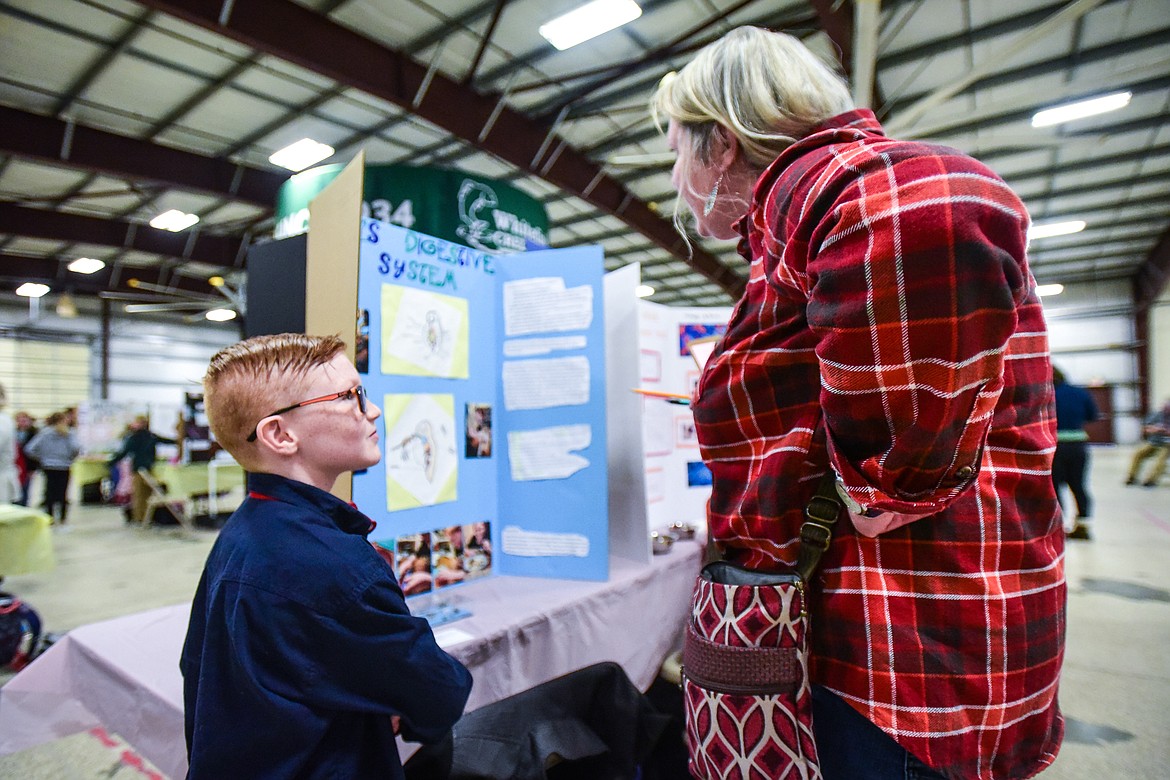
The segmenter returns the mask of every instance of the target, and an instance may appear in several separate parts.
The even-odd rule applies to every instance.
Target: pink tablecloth
[[[669,555],[656,557],[649,566],[612,558],[609,582],[603,583],[497,576],[451,590],[450,598],[473,614],[435,632],[447,649],[468,666],[475,678],[468,709],[479,708],[569,672],[602,661],[617,661],[643,691],[653,682],[663,658],[679,646],[692,583],[699,566],[701,547],[697,542],[679,542]],[[178,663],[190,606],[178,605],[76,628],[0,689],[0,755],[101,725],[116,733],[172,778],[186,775],[181,679]]]

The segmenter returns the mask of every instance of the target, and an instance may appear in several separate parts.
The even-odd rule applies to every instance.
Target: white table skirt
[[[689,598],[703,548],[698,542],[678,542],[669,555],[655,557],[649,566],[613,558],[608,583],[497,576],[450,590],[450,599],[473,614],[436,632],[449,651],[471,669],[474,683],[467,710],[479,708],[580,668],[603,661],[616,661],[642,691],[650,687],[665,656],[680,646]],[[186,774],[182,687],[178,664],[190,608],[186,603],[75,628],[0,689],[0,755],[102,725],[121,736],[170,777],[179,778]],[[448,646],[449,637],[463,633],[472,637]]]

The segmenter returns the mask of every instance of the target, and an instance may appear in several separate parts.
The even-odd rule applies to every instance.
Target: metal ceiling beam
[[[1025,194],[1026,186],[1013,186],[1012,188],[1024,201],[1040,199],[1047,201],[1063,198],[1068,198],[1091,194],[1096,196],[1106,190],[1128,190],[1138,186],[1166,184],[1170,182],[1170,170],[1138,176],[1124,177],[1107,180],[1071,187],[1066,187],[1056,190]],[[1117,205],[1124,205],[1123,201]]]
[[[878,62],[879,71],[889,70],[902,65],[949,52],[961,47],[992,40],[1033,27],[1067,6],[1069,0],[1058,0],[1045,6],[1011,17],[1000,19],[992,23],[967,31],[923,42],[917,42],[907,48],[880,55]],[[1104,0],[1102,7],[1121,2],[1130,0]],[[898,5],[886,0],[886,5]]]
[[[55,116],[67,110],[77,98],[103,74],[110,65],[143,31],[145,23],[154,15],[148,9],[129,21],[129,25],[119,37],[94,60],[80,70],[81,74],[58,98],[51,112]]]
[[[1022,184],[1012,184],[1011,188],[1025,201],[1042,199],[1046,201],[1059,198],[1083,196],[1088,194],[1103,195],[1105,190],[1127,190],[1137,186],[1164,184],[1170,182],[1170,170],[1141,175],[1094,181],[1093,183],[1068,187],[1053,191],[1046,191],[1026,194],[1027,186]],[[669,191],[650,195],[650,202],[666,203],[673,199],[674,193]],[[582,220],[570,220],[558,223],[557,227],[565,227]],[[1125,207],[1129,203],[1124,200],[1110,202],[1112,206]],[[1143,196],[1142,200],[1134,202],[1146,203],[1149,199]],[[1034,209],[1030,207],[1030,212],[1035,213]],[[1099,199],[1099,203],[1108,202]]]
[[[578,101],[568,115],[569,120],[601,111],[610,105],[633,95],[644,96],[653,89],[664,74],[664,71],[655,71],[649,75],[583,102]],[[749,25],[789,30],[804,25],[815,26],[816,20],[815,15],[806,9],[787,9],[783,15],[775,15],[774,11],[766,12],[763,16],[744,21]],[[706,36],[701,39],[667,52],[649,61],[644,61],[644,64],[653,64],[658,61],[665,61],[673,57],[697,51],[722,36],[717,34]],[[605,83],[613,83],[613,79],[607,79]]]
[[[847,76],[852,77],[854,36],[854,13],[852,0],[809,0],[809,5],[814,9],[821,28],[838,50],[840,62]]]
[[[172,273],[167,274],[165,282],[160,268],[121,268],[119,280],[114,281],[112,263],[96,274],[82,275],[69,272],[65,269],[66,263],[75,258],[47,257],[29,257],[0,253],[0,288],[14,288],[27,281],[48,283],[55,293],[65,292],[94,296],[104,292],[142,294],[141,290],[131,286],[126,282],[131,278],[152,284],[158,284],[177,291],[214,295],[214,289],[203,279]]]
[[[205,193],[244,202],[269,210],[274,207],[278,190],[287,178],[279,174],[167,147],[0,105],[0,124],[5,130],[0,136],[0,151],[25,159],[32,159],[136,181],[147,181],[170,187]]]
[[[1094,88],[1082,85],[1077,89],[1056,95],[1048,95],[1042,100],[1026,97],[1016,102],[1024,105],[987,110],[976,120],[964,119],[961,114],[951,114],[926,125],[920,125],[902,134],[907,138],[935,138],[1017,122],[1030,122],[1031,117],[1042,107],[1094,97],[1122,85],[1137,95],[1144,93],[1163,93],[1170,84],[1170,75],[1160,75],[1135,81],[1123,81],[1119,85],[1115,76],[1104,77],[1102,86]],[[1090,127],[1081,127],[1068,135],[1072,136],[1090,134],[1113,134],[1117,132],[1113,124],[1095,124]],[[1037,133],[1038,143],[1046,138],[1038,131],[1032,131]],[[1170,38],[1170,27],[1166,34]],[[1158,117],[1163,122],[1165,117]]]
[[[534,46],[525,54],[515,54],[505,63],[489,71],[479,78],[480,84],[492,84],[511,79],[513,74],[525,68],[536,70],[538,65],[545,60],[558,55],[558,51],[545,41],[535,37]],[[661,6],[668,5],[675,0],[643,0],[639,3],[644,15],[648,14]],[[445,39],[450,33],[449,28],[440,28],[437,40]],[[626,35],[637,43],[639,39],[622,29],[621,34]],[[420,50],[413,47],[412,51]]]
[[[1125,271],[1126,275],[1132,275],[1135,263],[1133,255],[1119,255],[1104,253],[1104,254],[1057,261],[1032,266],[1033,272],[1038,275],[1042,274],[1047,277],[1057,273],[1062,274],[1070,273],[1070,269],[1076,270],[1088,267],[1098,270],[1104,269]]]
[[[493,35],[500,18],[508,0],[496,0],[496,5],[488,24],[481,38],[475,54],[461,81],[465,87],[473,84],[480,64]]]
[[[890,134],[895,137],[915,124],[920,119],[955,96],[968,90],[977,82],[1004,67],[1007,63],[1066,25],[1070,24],[1100,4],[1104,0],[1076,0],[1035,26],[1000,47],[962,77],[921,97],[905,108],[893,114],[894,119],[887,123]]]
[[[663,44],[643,53],[639,56],[623,63],[611,64],[612,70],[588,83],[563,91],[542,105],[530,109],[531,114],[551,120],[563,110],[572,106],[582,99],[605,86],[687,51],[693,51],[722,36],[722,32],[707,36],[697,42],[693,39],[724,20],[730,15],[740,11],[759,0],[740,0],[735,4],[712,15]],[[569,117],[580,115],[581,111],[570,110]],[[574,78],[573,73],[563,79],[568,82]],[[765,17],[771,18],[775,12],[768,12]]]
[[[1138,234],[1110,239],[1099,239],[1063,245],[1059,247],[1039,248],[1029,247],[1029,258],[1037,258],[1041,260],[1052,257],[1057,253],[1063,253],[1064,258],[1085,259],[1112,254],[1127,254],[1134,256],[1145,254],[1151,243],[1161,234],[1162,226],[1158,225]],[[1080,254],[1070,254],[1068,253],[1083,248]],[[1046,242],[1058,239],[1043,239]]]
[[[1170,27],[1163,27],[1148,33],[1126,38],[1113,42],[1083,49],[1071,55],[1059,56],[1013,68],[1004,66],[1003,72],[984,76],[967,85],[963,92],[1013,85],[1031,78],[1048,76],[1054,73],[1062,73],[1072,67],[1110,61],[1119,56],[1144,53],[1148,50],[1157,51],[1164,47],[1170,31]],[[888,106],[887,115],[895,116],[928,97],[927,92],[908,96]],[[879,68],[884,67],[884,62],[879,60]],[[1043,98],[1037,97],[1038,104]]]
[[[0,233],[35,238],[114,247],[231,268],[238,267],[245,248],[241,239],[192,231],[173,233],[156,229],[144,224],[86,216],[0,203]]]
[[[1139,400],[1142,415],[1146,414],[1151,407],[1150,390],[1151,359],[1150,352],[1150,330],[1151,308],[1162,294],[1170,280],[1170,228],[1167,228],[1147,256],[1130,277],[1134,306],[1133,320],[1135,337],[1138,343],[1137,354]]]
[[[1147,48],[1162,47],[1170,37],[1170,26],[1153,33],[1128,40],[1125,44],[1112,44],[1088,50],[1079,58],[1061,57],[1009,71],[980,81],[969,89],[985,89],[1012,84],[1031,78],[1059,73],[1070,67],[1090,60],[1107,59],[1131,53],[1143,53]],[[1094,124],[1078,130],[1066,130],[1065,135],[1069,137],[1101,135],[1104,131],[1112,135],[1161,127],[1167,121],[1160,114],[1125,122],[1113,121],[1104,128]],[[1013,110],[1000,117],[984,118],[946,124],[945,130],[949,135],[986,129],[1018,120],[1025,112]],[[646,141],[658,134],[657,128],[648,127],[644,129],[624,134],[620,137],[606,140],[589,148],[591,154],[598,155],[614,149]],[[929,131],[941,130],[936,126],[930,126]],[[887,135],[896,136],[887,128]],[[911,102],[916,98],[912,97],[905,102]]]
[[[1053,173],[1062,174],[1087,171],[1106,166],[1148,162],[1170,153],[1170,144],[1160,144],[1133,151],[1098,157],[1076,162],[1064,162],[1048,166],[1044,166],[1003,174],[1005,179],[1017,180],[1049,175]],[[983,162],[988,162],[988,157],[979,154],[978,159]]]
[[[698,246],[689,258],[686,245],[669,221],[661,217],[600,167],[551,131],[490,96],[480,95],[439,72],[427,68],[407,57],[288,0],[256,0],[227,6],[215,0],[139,0],[144,5],[159,10],[405,108],[459,138],[561,188],[629,224],[669,252],[687,260],[697,270],[736,296],[742,291],[746,279]]]
[[[1145,311],[1159,298],[1170,279],[1170,227],[1161,236],[1155,246],[1134,273],[1132,279],[1135,305],[1138,310]]]
[[[854,101],[857,106],[871,108],[875,105],[874,96],[876,88],[876,61],[881,19],[881,0],[854,0],[854,38],[852,72],[852,85]]]

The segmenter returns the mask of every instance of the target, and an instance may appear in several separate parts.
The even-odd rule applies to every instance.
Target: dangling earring
[[[721,172],[707,197],[704,204],[703,215],[706,216],[710,214],[714,207],[715,203],[722,180],[723,175]]]

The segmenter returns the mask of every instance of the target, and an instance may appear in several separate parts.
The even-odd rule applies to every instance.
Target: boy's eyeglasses
[[[365,416],[367,409],[367,394],[362,384],[353,388],[300,402],[277,410],[264,416],[261,420],[288,412],[309,405],[353,397],[356,398],[361,414]],[[258,422],[252,433],[247,438],[247,442],[254,442],[258,435]]]

